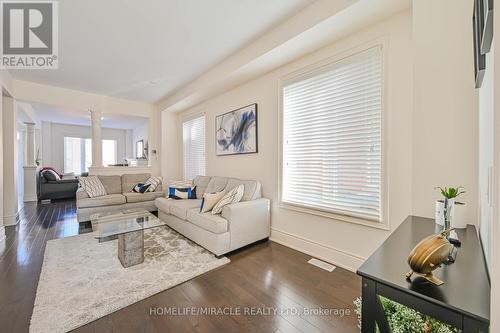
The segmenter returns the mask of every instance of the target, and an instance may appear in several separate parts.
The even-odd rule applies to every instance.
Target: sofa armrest
[[[242,202],[225,206],[222,212],[222,217],[228,220],[228,228],[231,235],[231,249],[235,249],[265,238],[269,237],[270,233],[270,200],[266,198],[262,198],[260,199]]]
[[[76,196],[77,202],[80,198],[81,199],[89,198],[89,197],[86,191],[82,188],[78,188],[78,190],[76,192]]]

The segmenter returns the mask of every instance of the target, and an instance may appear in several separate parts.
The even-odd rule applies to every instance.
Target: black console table
[[[405,273],[409,271],[407,260],[408,254],[421,239],[438,231],[433,219],[411,216],[404,221],[360,268],[357,273],[362,277],[362,333],[374,333],[376,324],[381,333],[391,332],[384,315],[383,308],[378,296],[382,296],[409,307],[444,322],[452,325],[466,333],[488,332],[489,325],[490,287],[481,247],[475,227],[470,225],[465,229],[458,229],[457,233],[462,243],[457,255],[455,263],[437,268],[433,273],[444,282],[443,286],[435,286],[414,274],[411,283],[405,279]]]

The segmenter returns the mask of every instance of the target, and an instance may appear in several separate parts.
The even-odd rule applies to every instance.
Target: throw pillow
[[[222,213],[223,208],[227,205],[236,203],[241,201],[242,198],[244,193],[244,186],[245,185],[241,184],[240,185],[234,188],[224,195],[220,201],[214,206],[212,210],[212,214],[214,215]]]
[[[61,179],[58,174],[54,171],[50,169],[47,169],[42,171],[42,176],[48,181],[56,181],[61,180]]]
[[[133,192],[140,193],[144,193],[150,188],[150,184],[148,184],[138,183],[132,190]]]
[[[196,187],[181,187],[171,186],[170,188],[169,186],[168,196],[169,198],[178,199],[196,199]]]
[[[211,211],[214,206],[221,200],[225,193],[224,191],[220,191],[222,192],[210,193],[204,193],[203,198],[200,209],[200,212],[203,213]]]
[[[85,177],[81,177],[79,178],[79,182],[80,186],[84,189],[89,196],[90,198],[102,196],[107,195],[107,193],[102,183],[98,177],[96,176],[89,176]]]
[[[145,183],[145,185],[150,185],[148,189],[146,190],[149,192],[153,192],[161,185],[162,181],[162,177],[158,176],[159,177],[154,176],[156,177],[150,177]]]

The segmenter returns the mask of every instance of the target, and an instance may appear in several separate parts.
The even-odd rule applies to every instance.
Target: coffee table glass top
[[[99,239],[107,238],[118,235],[157,227],[164,226],[167,224],[162,221],[145,209],[137,208],[139,209],[130,209],[117,212],[108,212],[93,214],[91,217],[92,228],[98,233],[96,238]]]

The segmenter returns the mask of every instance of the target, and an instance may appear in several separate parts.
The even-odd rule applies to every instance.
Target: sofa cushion
[[[123,193],[124,197],[125,195],[126,201],[127,203],[138,202],[142,202],[155,200],[157,198],[162,196],[164,194],[161,192],[150,192],[140,193],[132,192]]]
[[[186,220],[187,215],[187,211],[194,208],[198,209],[198,212],[201,204],[201,199],[190,199],[188,200],[172,200],[173,202],[174,203],[170,205],[170,211],[169,213],[181,219]]]
[[[122,193],[131,192],[135,185],[139,183],[144,183],[149,179],[150,175],[149,173],[144,173],[142,174],[122,174],[121,179]]]
[[[119,175],[109,175],[105,176],[103,175],[99,175],[98,177],[101,182],[106,190],[107,194],[121,194],[122,192],[121,176]]]
[[[224,233],[228,231],[228,221],[219,215],[212,215],[210,212],[206,213],[199,213],[199,209],[195,208],[187,210],[187,221],[215,234],[219,234]]]
[[[228,181],[228,177],[223,177],[215,176],[210,179],[210,180],[205,191],[207,193],[214,193],[219,192],[224,190],[226,186]]]
[[[209,176],[196,176],[193,181],[193,186],[197,187],[196,188],[196,194],[197,198],[202,198],[210,181],[211,177]]]
[[[167,214],[170,214],[170,209],[171,205],[175,203],[177,200],[161,197],[155,199],[155,204],[158,209]]]
[[[83,198],[78,200],[78,208],[100,207],[105,206],[118,205],[126,203],[126,197],[121,194],[110,194],[98,197],[90,198]]]
[[[246,201],[255,200],[261,198],[261,186],[260,182],[253,180],[243,180],[235,178],[229,178],[225,190],[227,192],[235,188],[239,185],[244,185],[244,193],[241,201]]]

